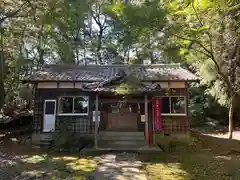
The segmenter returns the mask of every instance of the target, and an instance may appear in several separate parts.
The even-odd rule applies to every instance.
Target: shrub
[[[206,92],[206,87],[201,86],[198,84],[192,84],[189,89],[189,115],[191,127],[209,126],[209,123],[215,122],[213,123],[217,124],[227,124],[227,108],[220,106],[213,97]]]
[[[92,138],[88,137],[82,137],[80,136],[76,133],[70,131],[65,123],[61,124],[57,131],[54,132],[51,144],[49,148],[50,150],[55,151],[74,152],[80,152],[83,148],[87,146],[91,146],[93,143],[93,142]]]
[[[167,136],[165,136],[162,134],[156,134],[155,138],[155,142],[163,151],[168,152],[175,152],[190,151],[194,151],[199,148],[200,144],[198,144],[198,140],[195,138],[190,136],[190,134],[175,134]]]

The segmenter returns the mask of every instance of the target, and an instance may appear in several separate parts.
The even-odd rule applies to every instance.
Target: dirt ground
[[[193,142],[190,144],[193,149],[185,149],[188,151],[178,151],[168,152],[156,154],[145,154],[139,155],[144,165],[143,167],[148,175],[149,179],[154,180],[219,180],[240,180],[240,150],[239,131],[233,133],[235,135],[233,140],[229,140],[226,133],[203,134],[193,133],[191,135]]]
[[[25,144],[21,144],[20,141],[25,138],[19,136],[9,135],[3,135],[3,133],[0,137],[0,180],[32,180],[39,179],[37,180],[68,179],[85,180],[92,172],[96,167],[97,164],[93,156],[86,156],[88,155],[81,156],[78,154],[49,153],[46,149],[40,149],[39,146],[33,146],[29,143]]]
[[[207,135],[219,138],[229,139],[228,138],[229,133],[227,132],[222,132],[224,133],[218,132],[220,133],[217,132],[215,133],[210,133],[205,135]],[[237,129],[233,132],[233,139],[238,140],[240,140],[240,129],[239,128]]]
[[[193,152],[172,152],[156,154],[151,154],[139,155],[140,160],[143,162],[145,171],[152,180],[203,180],[208,179],[215,180],[240,180],[240,131],[234,131],[233,140],[227,139],[227,133],[197,134],[192,134],[192,136],[195,140],[196,146]],[[90,175],[97,166],[97,162],[95,161],[93,156],[83,156],[71,154],[54,154],[42,149],[37,146],[32,146],[29,142],[28,135],[24,136],[11,134],[0,134],[0,180],[42,179],[46,180],[54,178],[67,179],[84,179]],[[20,144],[25,139],[27,139],[26,144]]]

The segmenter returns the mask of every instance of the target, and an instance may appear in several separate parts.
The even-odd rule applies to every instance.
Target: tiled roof
[[[93,65],[81,66],[59,65],[49,65],[45,67],[41,70],[36,72],[35,74],[30,77],[26,78],[25,81],[70,81],[91,82],[102,81],[110,79],[116,75],[120,71],[124,71],[128,75],[134,76],[142,81],[169,81],[167,80],[177,81],[181,80],[192,81],[197,80],[197,78],[194,74],[187,70],[182,68],[179,64],[153,64],[151,65]]]
[[[157,86],[158,85],[148,83],[144,84],[139,84],[139,86],[130,88],[122,88],[118,85],[99,86],[96,85],[95,87],[88,87],[86,86],[91,85],[91,83],[85,83],[81,89],[84,91],[88,91],[101,92],[116,92],[117,90],[120,91],[131,91],[128,93],[135,92],[133,93],[148,92],[159,92],[160,89],[161,91],[161,87]]]

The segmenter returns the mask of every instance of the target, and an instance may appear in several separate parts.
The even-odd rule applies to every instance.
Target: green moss
[[[149,179],[154,180],[207,180],[205,179],[214,180],[240,180],[240,173],[236,170],[240,165],[240,158],[236,156],[217,156],[213,154],[209,153],[163,153],[159,154],[150,156],[146,162],[145,160],[144,168],[149,176]]]

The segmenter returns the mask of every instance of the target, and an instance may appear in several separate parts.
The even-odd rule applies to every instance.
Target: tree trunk
[[[230,102],[229,111],[229,139],[232,139],[233,131],[233,109],[234,105],[233,107],[234,98],[231,98]]]
[[[98,35],[98,39],[97,52],[97,58],[98,62],[95,64],[102,64],[101,51],[100,53],[102,46],[102,40],[103,32],[103,28],[99,26],[100,30]]]
[[[4,81],[4,63],[5,65],[4,61],[3,48],[3,29],[1,29],[1,23],[0,26],[0,111],[1,113],[4,103],[5,96]]]

